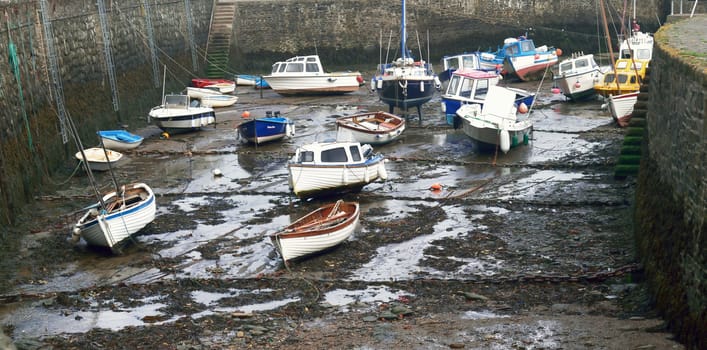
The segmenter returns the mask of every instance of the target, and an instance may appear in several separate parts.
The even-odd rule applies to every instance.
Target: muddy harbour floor
[[[60,191],[42,194],[28,212],[15,272],[0,300],[1,328],[18,349],[548,349],[681,349],[650,305],[634,250],[632,234],[633,179],[614,179],[613,171],[625,130],[617,128],[598,100],[573,104],[552,93],[546,82],[531,115],[535,126],[531,141],[504,154],[481,150],[463,132],[448,126],[440,109],[439,94],[423,107],[423,118],[409,117],[406,130],[398,141],[374,149],[387,157],[388,180],[368,184],[362,191],[335,198],[300,200],[288,188],[286,163],[298,145],[335,138],[334,118],[366,110],[388,110],[365,86],[355,93],[336,97],[282,97],[272,92],[239,87],[239,101],[234,107],[217,110],[217,123],[200,131],[161,139],[157,126],[132,131],[146,137],[144,144],[123,159],[114,173],[119,182],[146,182],[157,194],[158,216],[116,255],[69,240],[72,225],[93,201],[87,177],[79,170]],[[361,223],[351,238],[335,248],[284,267],[267,235],[314,209],[339,198],[361,203]],[[274,110],[296,121],[295,137],[256,147],[239,140],[234,129],[247,110],[253,118]],[[95,175],[105,191],[113,186],[108,172]],[[434,182],[443,185],[440,191],[429,190]],[[535,90],[537,84],[512,84]]]

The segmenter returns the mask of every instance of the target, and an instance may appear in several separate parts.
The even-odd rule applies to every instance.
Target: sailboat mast
[[[401,56],[404,62],[407,57],[406,40],[406,5],[405,0],[402,0],[402,9],[401,30]]]

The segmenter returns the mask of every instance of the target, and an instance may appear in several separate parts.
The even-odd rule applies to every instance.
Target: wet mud
[[[615,126],[599,101],[567,103],[547,87],[541,91],[532,115],[534,130],[531,142],[505,153],[482,149],[460,131],[449,126],[439,109],[440,95],[424,106],[422,118],[409,117],[407,129],[397,141],[374,149],[386,156],[389,179],[366,185],[361,192],[320,199],[298,199],[288,189],[286,164],[297,145],[334,138],[334,118],[364,110],[388,110],[367,90],[337,97],[281,97],[269,91],[240,90],[237,106],[217,111],[217,124],[198,132],[164,138],[155,126],[137,132],[147,138],[114,172],[119,182],[141,181],[150,184],[157,195],[157,217],[117,254],[69,241],[72,224],[92,200],[86,176],[77,173],[62,190],[41,195],[36,205],[28,210],[35,219],[17,233],[21,238],[10,276],[0,296],[2,329],[19,348],[83,349],[88,348],[233,349],[245,348],[317,349],[553,349],[682,348],[665,330],[664,323],[651,308],[634,251],[631,219],[634,188],[633,179],[614,180],[613,171],[624,131]],[[361,203],[361,221],[352,237],[338,246],[285,266],[267,236],[320,206],[340,198]],[[257,117],[276,110],[295,120],[296,137],[255,147],[239,140],[234,130],[244,110]],[[107,190],[112,184],[108,174],[96,176]],[[534,90],[538,86],[525,83],[514,85]],[[441,190],[431,191],[431,184],[440,184]]]

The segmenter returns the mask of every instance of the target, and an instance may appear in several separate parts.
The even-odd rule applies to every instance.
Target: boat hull
[[[627,126],[630,120],[639,92],[630,93],[619,95],[613,95],[608,97],[607,107],[612,117],[617,123],[619,125],[623,127]]]
[[[125,207],[103,213],[96,211],[97,217],[89,210],[77,223],[74,228],[74,238],[82,237],[90,245],[112,248],[121,243],[153,221],[156,214],[156,205],[154,193],[150,187],[142,183],[136,183],[126,186],[126,193],[134,192],[138,197],[139,201],[131,204],[128,196],[125,197],[127,203]],[[103,196],[103,203],[115,202],[116,198],[124,198],[114,191]]]
[[[528,123],[524,123],[513,129],[502,130],[494,127],[486,123],[476,120],[469,120],[462,117],[462,128],[464,133],[472,139],[484,145],[481,146],[494,148],[501,147],[503,138],[502,133],[507,132],[510,149],[522,144],[528,144],[532,131],[532,124]],[[501,148],[504,153],[508,151]]]
[[[341,201],[338,205],[334,203],[320,208],[298,220],[281,231],[269,236],[286,264],[293,259],[304,257],[333,247],[340,244],[351,236],[358,225],[360,214],[360,209],[358,203]],[[344,216],[331,225],[326,224],[327,220],[337,217],[337,213]],[[332,213],[333,209],[337,212]]]
[[[83,162],[84,160],[83,155],[86,156],[86,160],[90,169],[94,171],[107,171],[116,166],[118,161],[123,157],[122,153],[108,149],[104,150],[103,148],[96,147],[92,148],[84,149],[83,153],[80,151],[75,153],[75,157],[80,161]]]
[[[566,75],[555,79],[556,84],[560,89],[563,95],[568,99],[574,101],[578,101],[590,99],[597,95],[596,91],[594,88],[594,81],[602,74],[598,69],[578,74]]]
[[[289,76],[285,75],[281,76],[265,76],[264,78],[273,91],[282,95],[333,95],[350,93],[359,90],[362,80],[360,73],[356,72],[336,72],[322,75],[312,76]]]
[[[281,117],[267,117],[250,120],[242,123],[238,127],[239,136],[252,143],[259,144],[267,142],[279,140],[289,135],[292,136],[294,133],[294,127],[292,121],[287,118]]]
[[[206,107],[218,108],[227,107],[234,105],[238,100],[238,96],[226,95],[210,95],[212,96],[207,96],[200,98],[201,104]]]
[[[105,148],[118,151],[124,151],[133,149],[139,146],[144,141],[143,137],[128,132],[123,130],[105,130],[96,132],[100,138]]]
[[[297,197],[305,198],[328,195],[347,192],[355,192],[359,191],[366,185],[380,178],[384,180],[388,177],[385,168],[385,162],[383,156],[376,156],[363,163],[355,164],[329,165],[304,164],[292,163],[288,164],[288,180],[290,187]]]
[[[383,112],[371,112],[358,114],[337,119],[336,123],[337,133],[337,141],[356,141],[362,144],[380,145],[388,143],[393,141],[400,137],[405,129],[405,119],[389,113]]]
[[[546,54],[539,54],[537,58],[533,55],[525,55],[506,57],[504,64],[504,68],[509,76],[514,76],[523,81],[527,81],[536,79],[544,74],[547,67],[557,64],[558,60],[557,56],[553,53],[548,53]]]
[[[433,79],[418,80],[414,79],[387,79],[383,78],[381,86],[376,88],[381,101],[388,105],[391,109],[395,107],[406,110],[412,107],[417,107],[431,100],[435,91],[435,83]]]
[[[205,126],[215,123],[215,114],[212,108],[206,107],[191,107],[188,109],[175,109],[165,108],[159,106],[152,109],[149,115],[155,122],[158,127],[164,131],[174,133],[188,132],[198,130]]]

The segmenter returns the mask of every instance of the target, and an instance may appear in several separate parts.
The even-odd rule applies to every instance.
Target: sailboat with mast
[[[417,108],[418,118],[422,118],[421,106],[433,98],[435,90],[441,89],[441,83],[435,74],[432,65],[421,59],[416,61],[413,57],[407,46],[406,21],[406,5],[405,0],[401,0],[402,13],[401,24],[400,57],[391,63],[379,64],[378,70],[372,82],[372,89],[378,93],[380,99],[389,106],[389,112],[393,114],[395,106],[401,109],[407,114],[407,110],[412,107]]]
[[[612,66],[613,71],[605,74],[602,81],[595,84],[594,89],[601,95],[605,97],[606,102],[602,107],[608,109],[612,117],[619,126],[623,127],[628,125],[643,82],[652,56],[653,46],[653,38],[649,34],[641,32],[636,20],[636,0],[633,1],[633,21],[627,38],[622,41],[619,51],[619,57]],[[600,0],[601,12],[610,53],[610,57],[614,57],[604,6],[604,1]]]

